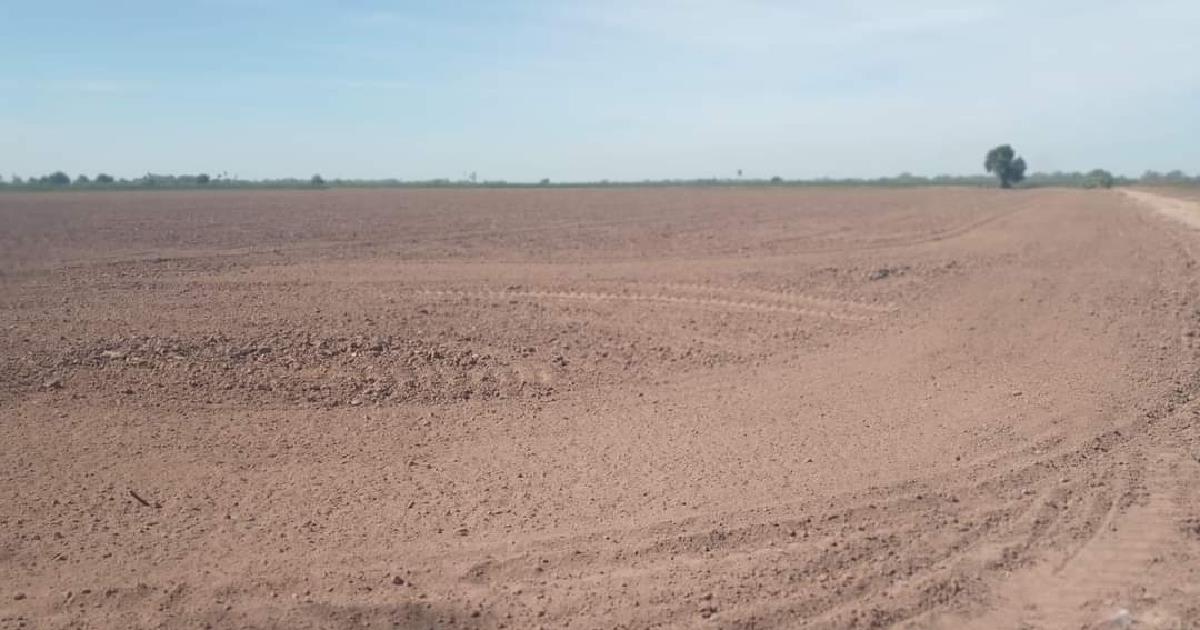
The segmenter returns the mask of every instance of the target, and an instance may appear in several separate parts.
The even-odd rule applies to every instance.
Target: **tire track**
[[[1200,474],[1200,466],[1186,457],[1178,433],[1193,431],[1187,423],[1170,435],[1161,432],[1164,424],[1186,422],[1194,411],[1190,408],[1167,419],[1155,413],[1083,440],[1048,439],[1007,452],[1008,465],[984,458],[951,477],[937,476],[869,490],[818,506],[801,501],[543,539],[527,547],[508,548],[484,561],[461,559],[463,585],[482,591],[497,581],[554,595],[566,615],[577,595],[560,589],[574,576],[585,576],[589,588],[632,588],[648,606],[638,611],[637,621],[685,627],[718,615],[722,625],[788,627],[802,619],[812,628],[881,627],[1006,627],[1043,628],[1085,627],[1120,609],[1105,604],[1157,582],[1144,571],[1173,557],[1187,520],[1184,506],[1196,504],[1196,490],[1188,484]],[[1135,610],[1127,627],[1178,628],[1178,614],[1169,607]],[[998,597],[1004,605],[979,617],[959,617],[955,603],[992,601]],[[696,614],[672,606],[684,583],[703,593]],[[730,585],[753,579],[756,589],[730,591]],[[603,615],[619,619],[621,610],[609,609]]]
[[[691,307],[705,307],[731,311],[742,311],[785,314],[852,322],[868,322],[884,312],[867,309],[857,313],[847,303],[829,302],[819,299],[810,299],[813,307],[801,306],[802,301],[794,297],[795,302],[778,299],[773,301],[736,296],[724,297],[717,295],[704,296],[672,294],[667,292],[642,293],[625,291],[621,292],[525,290],[480,290],[425,289],[414,292],[421,295],[487,300],[503,299],[568,300],[591,302],[615,302],[660,303]]]
[[[461,586],[482,592],[493,583],[515,584],[533,591],[553,593],[566,612],[578,596],[560,589],[575,575],[584,576],[590,588],[631,587],[648,603],[636,620],[682,627],[701,623],[710,614],[736,626],[788,627],[803,618],[813,628],[882,627],[910,623],[929,628],[929,616],[952,602],[985,597],[994,578],[1019,569],[1082,532],[1091,542],[1111,521],[1104,519],[1131,491],[1115,474],[1115,466],[1105,466],[1062,485],[1057,474],[1088,471],[1095,448],[1114,449],[1126,444],[1120,433],[1111,433],[1050,453],[1042,453],[995,477],[962,484],[946,479],[904,483],[830,502],[830,509],[797,503],[557,537],[522,548],[508,548],[480,563],[477,552],[459,559]],[[672,610],[682,584],[719,594],[702,596],[696,614]],[[728,592],[729,576],[746,577],[747,566],[758,588],[753,591]],[[1020,490],[1030,486],[1043,486],[1036,494]],[[887,591],[887,603],[870,600]],[[605,617],[619,616],[620,610],[606,610]],[[547,565],[558,572],[546,575]]]
[[[1179,467],[1187,464],[1177,452],[1151,451],[1136,454],[1143,461],[1145,478],[1134,482],[1124,500],[1111,505],[1100,526],[1062,562],[1044,563],[1019,576],[1002,588],[1002,605],[991,613],[973,620],[969,627],[987,628],[996,627],[1060,628],[1073,627],[1128,627],[1169,628],[1180,627],[1180,620],[1165,611],[1153,607],[1135,608],[1140,588],[1154,584],[1145,574],[1153,565],[1173,558],[1179,537],[1177,524],[1182,518]]]
[[[832,310],[862,311],[883,314],[897,312],[898,306],[892,302],[878,304],[826,297],[819,297],[796,292],[755,289],[725,288],[695,283],[668,283],[657,285],[669,290],[710,294],[741,294],[769,302],[783,302],[821,307]]]
[[[960,237],[994,222],[1026,209],[1029,206],[1020,206],[1015,208],[995,213],[953,228],[917,235],[901,236],[864,243],[852,244],[832,239],[813,239],[809,236],[782,237],[762,242],[763,246],[779,245],[785,243],[809,240],[812,246],[796,250],[790,253],[798,254],[869,251],[907,247],[939,242]]]

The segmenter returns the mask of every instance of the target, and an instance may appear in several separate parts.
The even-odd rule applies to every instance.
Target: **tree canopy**
[[[1004,144],[991,149],[987,154],[984,165],[987,171],[996,175],[1002,188],[1011,188],[1013,184],[1021,182],[1024,178],[1027,165],[1023,158],[1017,156],[1010,145]]]
[[[44,178],[45,183],[57,186],[65,186],[71,184],[71,177],[62,171],[55,171]]]

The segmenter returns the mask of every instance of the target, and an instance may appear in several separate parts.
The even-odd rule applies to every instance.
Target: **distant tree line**
[[[73,178],[64,171],[55,171],[46,175],[24,178],[15,174],[7,179],[0,175],[0,188],[21,189],[87,189],[91,190],[156,188],[167,189],[204,188],[269,188],[324,187],[325,183],[320,175],[314,175],[310,178],[302,179],[289,178],[254,180],[243,179],[223,173],[211,177],[208,173],[176,175],[148,173],[138,178],[118,178],[103,172],[91,177],[86,174],[80,174]]]
[[[501,180],[439,179],[423,180],[377,179],[327,179],[318,174],[307,178],[243,179],[227,174],[166,175],[150,173],[134,179],[118,178],[104,172],[91,176],[80,174],[72,177],[63,170],[27,179],[16,175],[0,179],[0,189],[25,190],[232,189],[393,188],[526,188],[736,186],[787,187],[912,187],[935,186],[984,187],[1004,186],[1003,173],[1009,186],[1046,187],[1106,188],[1125,185],[1174,186],[1200,185],[1200,173],[1190,175],[1178,169],[1169,172],[1147,171],[1139,177],[1118,176],[1100,168],[1087,172],[1025,172],[1021,158],[1002,150],[993,164],[994,177],[983,175],[950,175],[922,176],[905,172],[892,177],[791,179],[779,177],[753,178],[742,177],[622,181],[591,181],[553,182],[547,178],[529,182],[513,182]]]

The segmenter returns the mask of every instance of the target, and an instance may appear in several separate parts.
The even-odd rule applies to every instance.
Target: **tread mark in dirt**
[[[819,306],[829,309],[847,309],[864,311],[876,313],[891,313],[898,310],[897,306],[890,302],[881,304],[861,302],[850,300],[827,297],[819,297],[791,291],[772,291],[760,289],[748,289],[728,288],[692,283],[667,283],[658,285],[664,289],[685,292],[742,294],[748,296],[753,296],[763,301],[772,302],[784,302],[794,304],[803,304]]]
[[[866,251],[907,247],[943,241],[963,236],[998,220],[1025,209],[1025,205],[1016,208],[992,214],[960,226],[929,234],[900,236],[889,239],[853,245],[831,239],[817,239],[808,246],[793,253],[820,253]],[[808,235],[799,237],[783,237],[765,242],[764,245],[777,245],[782,243],[808,240]]]
[[[1130,506],[1114,504],[1102,523],[1083,544],[1060,563],[1042,565],[1014,579],[1005,590],[1001,608],[971,622],[968,627],[1000,627],[1010,623],[1020,623],[1017,627],[1046,628],[1073,627],[1126,627],[1175,628],[1180,621],[1152,607],[1132,608],[1137,585],[1145,582],[1144,572],[1152,565],[1169,559],[1186,491],[1179,487],[1180,475],[1171,469],[1188,464],[1180,454],[1172,451],[1159,450],[1141,453],[1147,470]]]
[[[517,290],[420,290],[415,292],[424,295],[478,299],[497,299],[512,298],[574,300],[593,302],[609,301],[656,302],[702,307],[717,307],[723,309],[799,315],[804,317],[825,318],[842,321],[865,322],[874,319],[869,313],[874,309],[862,309],[868,312],[853,312],[847,303],[830,301],[826,302],[819,298],[809,298],[809,302],[826,306],[824,310],[800,306],[794,300],[805,299],[801,296],[777,297],[774,301],[740,298],[734,294],[729,297],[703,297],[691,295],[674,295],[664,292],[655,293]]]

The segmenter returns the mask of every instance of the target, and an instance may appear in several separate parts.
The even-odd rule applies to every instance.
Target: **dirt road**
[[[0,195],[0,627],[871,628],[1189,628],[1200,623],[1200,432],[1197,427],[1200,235],[1155,209],[1189,207],[1164,198],[1111,191],[624,189],[146,193]]]

